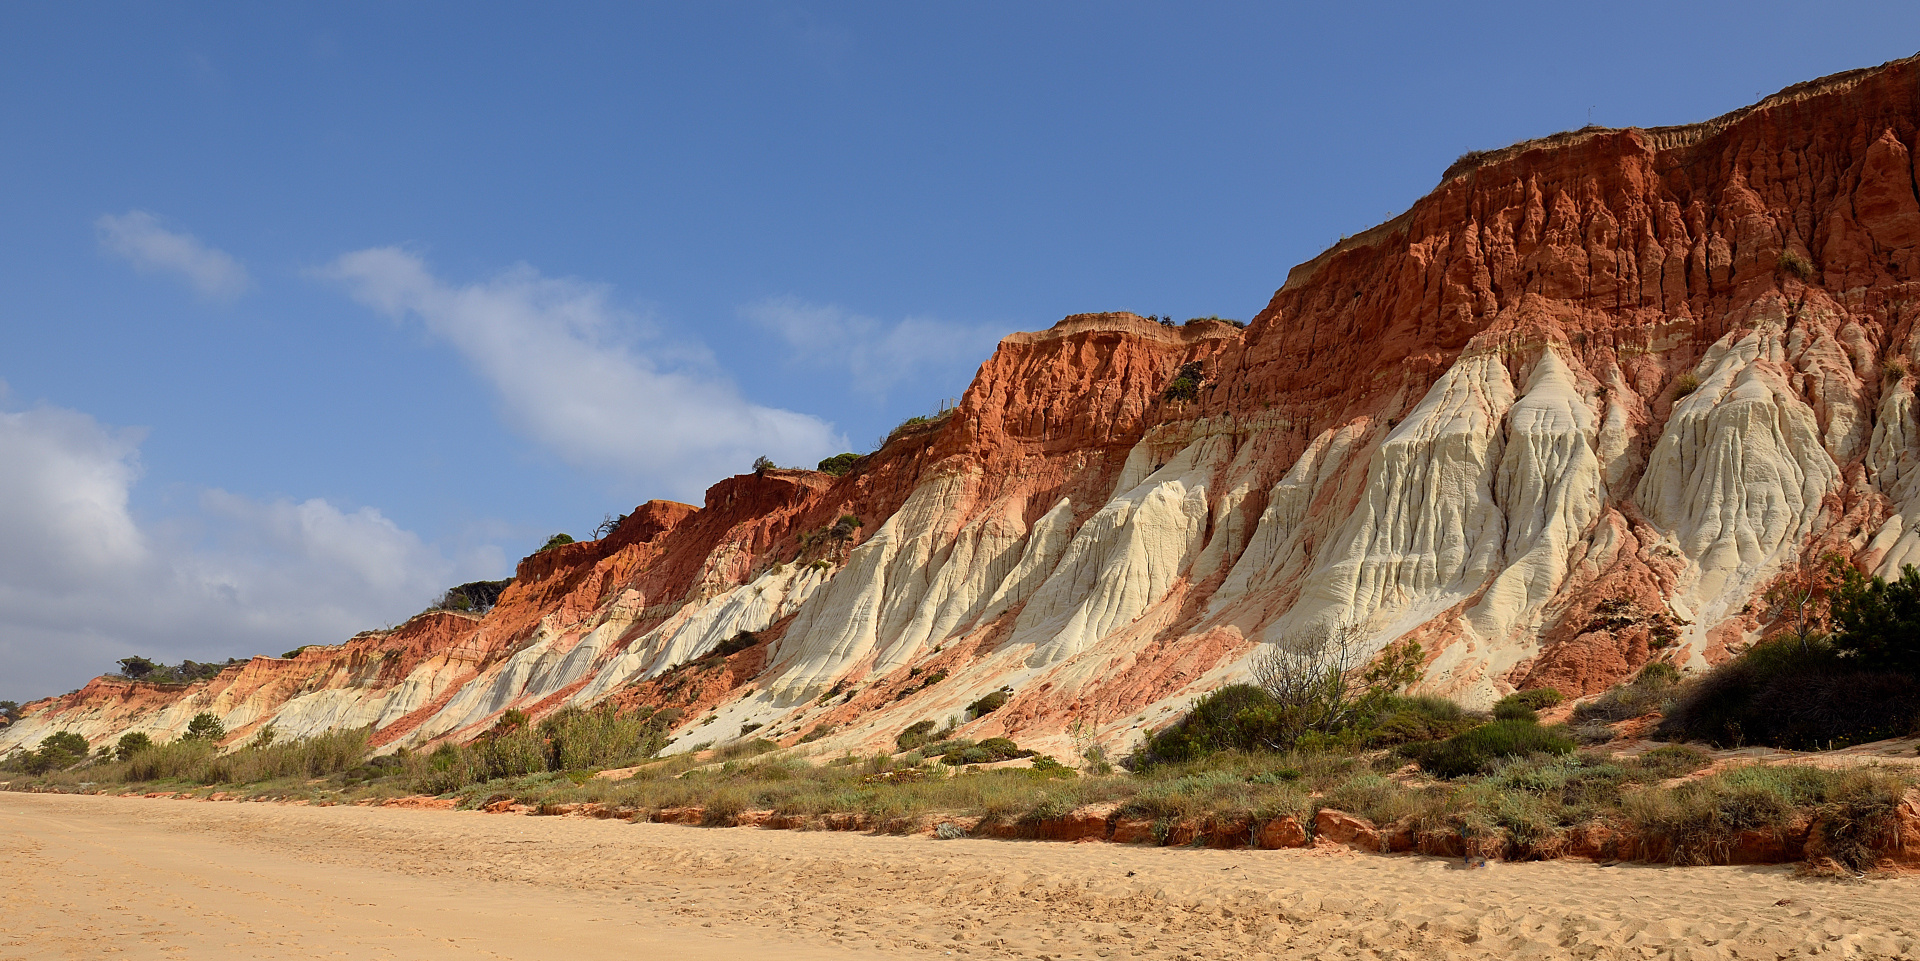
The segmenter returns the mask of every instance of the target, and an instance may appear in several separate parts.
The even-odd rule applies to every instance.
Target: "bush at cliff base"
[[[1759,645],[1680,688],[1655,735],[1668,740],[1699,740],[1725,747],[1766,745],[1802,750],[1827,749],[1912,734],[1920,727],[1920,586],[1920,572],[1909,564],[1893,583],[1846,569],[1830,603],[1833,633],[1827,636],[1783,637]]]
[[[47,736],[40,743],[36,751],[25,754],[20,760],[20,768],[28,774],[39,775],[69,767],[88,757],[89,745],[85,738],[71,732],[61,731]]]
[[[1454,702],[1440,697],[1385,695],[1369,699],[1367,712],[1357,715],[1350,724],[1333,731],[1307,731],[1299,711],[1289,708],[1257,685],[1237,684],[1223,687],[1199,699],[1185,717],[1149,738],[1143,747],[1123,763],[1136,772],[1167,763],[1183,763],[1225,752],[1272,752],[1299,749],[1344,752],[1452,737],[1483,723]]]
[[[1186,716],[1148,739],[1142,750],[1126,761],[1129,767],[1139,771],[1158,764],[1187,762],[1224,751],[1251,752],[1281,750],[1290,746],[1291,736],[1298,726],[1279,701],[1257,686],[1245,683],[1224,686],[1200,698]]]
[[[1655,733],[1660,739],[1702,741],[1721,747],[1764,745],[1800,750],[1820,750],[1911,734],[1920,715],[1920,688],[1909,675],[1859,669],[1859,661],[1845,656],[1826,640],[1783,639],[1764,643],[1682,687]]]
[[[1417,762],[1422,770],[1439,777],[1452,778],[1489,773],[1498,761],[1537,754],[1568,754],[1574,750],[1574,742],[1558,729],[1523,720],[1497,720],[1462,733],[1444,741],[1410,746],[1402,751]]]

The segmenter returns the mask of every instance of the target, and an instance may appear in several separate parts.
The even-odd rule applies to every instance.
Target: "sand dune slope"
[[[1465,870],[1441,860],[1285,851],[1214,851],[964,840],[945,841],[415,811],[0,794],[0,958],[161,957],[232,958],[778,958],[1659,958],[1914,957],[1920,949],[1911,921],[1920,879],[1840,883],[1797,879],[1785,868],[1661,868],[1561,862]]]

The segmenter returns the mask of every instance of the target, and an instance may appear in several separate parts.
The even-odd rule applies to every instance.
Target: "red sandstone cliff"
[[[31,705],[0,748],[67,726],[99,739],[133,727],[171,733],[200,709],[223,714],[238,736],[271,719],[285,733],[370,723],[383,745],[468,737],[511,705],[534,711],[609,698],[683,709],[679,748],[754,731],[787,740],[831,728],[823,749],[882,743],[912,720],[953,716],[980,693],[1012,686],[1012,702],[967,729],[1045,743],[1079,721],[1121,747],[1210,687],[1239,675],[1256,644],[1322,622],[1364,623],[1377,644],[1408,636],[1428,650],[1427,688],[1482,702],[1521,685],[1594,693],[1653,657],[1696,668],[1723,659],[1767,630],[1756,597],[1828,550],[1878,570],[1920,559],[1920,487],[1913,377],[1920,292],[1920,63],[1905,61],[1803,84],[1711,122],[1675,128],[1577,131],[1464,158],[1410,211],[1301,264],[1246,329],[1208,320],[1172,328],[1128,314],[1084,314],[1002,342],[949,416],[897,434],[843,477],[779,470],[722,480],[699,507],[652,501],[608,538],[533,555],[487,618],[436,614],[287,661],[262,658],[183,691],[99,679],[79,693]],[[674,670],[744,630],[760,640],[694,681]],[[1166,394],[1182,365],[1199,365],[1201,385],[1191,400]]]

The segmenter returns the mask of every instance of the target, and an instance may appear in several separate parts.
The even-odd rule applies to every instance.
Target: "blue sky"
[[[1410,205],[1458,154],[1592,123],[1653,125],[1703,120],[1799,80],[1908,55],[1920,47],[1920,8],[1908,3],[1752,4],[434,4],[14,4],[0,11],[0,637],[0,700],[63,692],[133,652],[177,661],[269,653],[403,620],[449,583],[499,575],[556,529],[585,535],[603,515],[658,496],[687,500],[763,452],[795,465],[871,444],[892,425],[960,393],[998,336],[1092,309],[1250,318],[1298,261]]]

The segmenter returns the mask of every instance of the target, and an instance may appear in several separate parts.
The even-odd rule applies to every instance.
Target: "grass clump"
[[[1815,272],[1815,268],[1811,261],[1804,255],[1790,249],[1782,252],[1779,258],[1779,266],[1782,271],[1803,281],[1810,279]]]
[[[1682,373],[1676,377],[1673,383],[1672,396],[1676,401],[1697,391],[1701,385],[1700,378],[1694,373],[1690,371]]]
[[[1536,710],[1521,701],[1508,697],[1502,699],[1495,704],[1492,710],[1492,715],[1495,720],[1506,721],[1520,721],[1532,723],[1537,723],[1539,719]]]
[[[1782,836],[1798,823],[1819,826],[1821,854],[1856,871],[1871,866],[1894,832],[1896,811],[1908,783],[1876,770],[1831,771],[1808,766],[1744,766],[1689,782],[1671,791],[1647,790],[1630,795],[1625,806],[1628,817],[1646,835],[1659,840],[1667,849],[1667,859],[1676,864],[1726,863],[1742,832],[1760,831]]]
[[[933,740],[936,724],[931,720],[921,720],[902,730],[896,737],[896,747],[901,751],[912,751],[928,744]]]
[[[1654,662],[1646,665],[1630,680],[1612,688],[1593,700],[1576,705],[1572,714],[1574,723],[1593,722],[1611,723],[1639,717],[1662,710],[1680,677],[1678,670],[1663,662]]]
[[[966,709],[969,718],[977,718],[993,712],[1004,706],[1010,700],[1011,692],[1005,688],[985,695],[969,704]]]
[[[1012,740],[1002,737],[995,737],[976,743],[956,742],[956,746],[949,748],[941,757],[942,763],[949,765],[960,765],[990,763],[1033,756],[1035,752],[1019,748]]]

